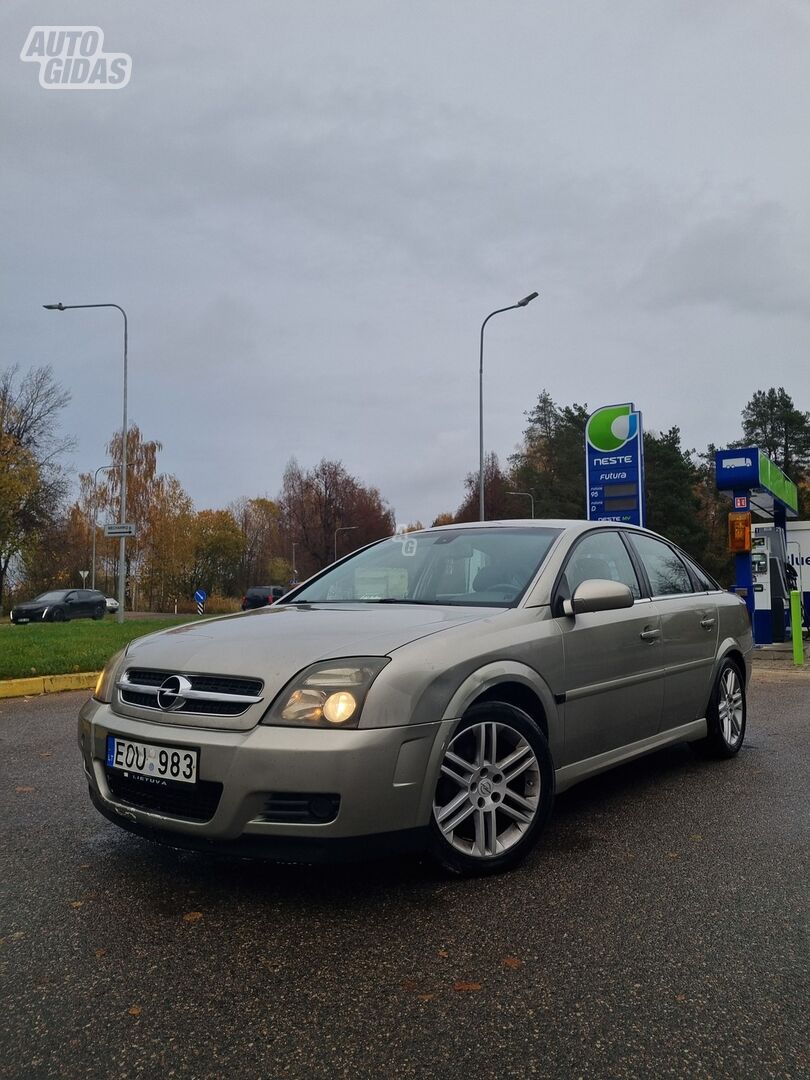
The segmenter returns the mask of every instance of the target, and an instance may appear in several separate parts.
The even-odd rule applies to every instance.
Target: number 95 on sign
[[[106,767],[110,769],[146,778],[156,782],[196,783],[199,751],[195,749],[180,748],[139,742],[108,734],[106,748]]]

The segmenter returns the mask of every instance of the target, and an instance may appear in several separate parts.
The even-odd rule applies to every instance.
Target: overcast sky
[[[485,354],[485,442],[505,460],[521,436],[527,411],[544,387],[561,404],[635,401],[649,430],[680,425],[688,447],[738,438],[741,408],[756,389],[783,384],[801,408],[810,409],[810,4],[805,0],[290,0],[56,3],[4,1],[0,18],[2,277],[0,293],[0,366],[50,364],[73,395],[63,426],[77,435],[76,473],[105,463],[104,445],[121,421],[121,319],[116,311],[49,313],[41,303],[120,303],[130,319],[130,418],[162,443],[161,469],[176,474],[200,508],[222,506],[241,495],[275,494],[290,456],[307,467],[328,456],[382,490],[402,523],[458,507],[465,473],[477,467],[477,335],[484,315],[537,289],[538,301],[489,322]],[[61,92],[39,87],[37,66],[18,57],[33,24],[100,25],[107,49],[132,55],[132,82],[122,90]]]

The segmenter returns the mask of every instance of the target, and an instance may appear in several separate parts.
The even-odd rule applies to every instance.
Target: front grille
[[[254,820],[262,822],[323,824],[334,820],[337,816],[340,804],[339,794],[295,793],[272,793],[266,797],[263,812]]]
[[[171,712],[176,713],[193,713],[198,715],[237,716],[245,712],[256,701],[244,699],[260,699],[264,684],[260,679],[222,675],[198,674],[185,674],[181,677],[189,682],[192,695]],[[121,701],[126,704],[160,711],[156,692],[166,680],[181,673],[166,670],[129,668],[118,685]],[[226,700],[231,695],[235,700]]]
[[[194,785],[160,785],[142,781],[131,775],[127,776],[117,770],[106,769],[105,773],[110,792],[116,801],[147,811],[152,811],[189,820],[205,822],[212,818],[220,801],[223,785],[217,782],[199,781]]]

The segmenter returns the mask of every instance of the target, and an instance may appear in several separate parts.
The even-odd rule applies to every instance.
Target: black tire
[[[735,756],[743,745],[746,730],[747,708],[744,676],[740,667],[732,660],[726,657],[720,665],[707,710],[707,737],[691,744],[694,751],[702,757],[726,759]]]
[[[94,620],[99,620],[103,619],[106,610],[106,606],[103,607],[99,606],[95,610],[92,616]]]
[[[434,792],[430,829],[430,853],[447,871],[463,876],[478,876],[503,872],[515,866],[532,850],[550,815],[554,799],[555,771],[547,741],[542,731],[527,713],[506,703],[488,701],[471,707],[460,722],[445,752]],[[486,730],[494,732],[495,749],[491,755],[496,763],[503,763],[508,757],[519,753],[511,781],[488,760],[486,751],[477,758],[484,766],[474,764],[480,739],[487,740]],[[533,814],[528,821],[518,822],[517,814],[529,815],[522,807],[530,804]],[[458,828],[439,827],[441,815],[448,824],[460,817]],[[450,812],[450,805],[466,796],[456,812]],[[493,724],[493,729],[483,729],[483,724]],[[501,756],[498,740],[507,757]]]
[[[55,608],[52,613],[51,618],[51,622],[62,622],[66,621],[66,616],[63,610],[59,608]]]

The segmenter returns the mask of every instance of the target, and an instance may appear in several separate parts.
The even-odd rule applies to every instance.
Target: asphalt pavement
[[[585,783],[559,797],[545,840],[522,868],[508,876],[470,881],[450,880],[419,858],[320,869],[216,860],[159,848],[116,829],[89,805],[75,741],[75,718],[85,692],[0,702],[0,1078],[243,1077],[247,1078],[490,1077],[801,1080],[810,1074],[809,820],[810,674],[757,674],[751,689],[748,739],[737,760],[703,763],[680,745]]]

